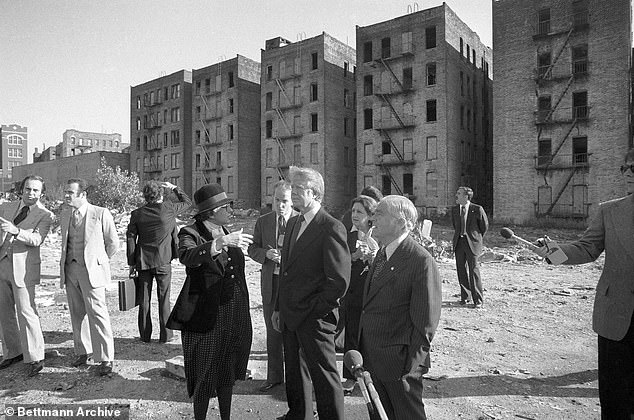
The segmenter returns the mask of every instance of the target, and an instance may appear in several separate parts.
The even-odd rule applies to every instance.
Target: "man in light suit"
[[[62,241],[60,268],[61,287],[66,288],[73,332],[74,346],[77,359],[71,364],[76,367],[86,364],[91,355],[98,364],[97,372],[101,377],[110,374],[113,368],[114,354],[114,343],[110,320],[106,303],[106,285],[111,281],[110,259],[119,250],[119,239],[111,213],[107,209],[89,204],[86,197],[86,182],[81,179],[70,179],[67,183],[65,194],[66,207],[62,212],[60,218]]]
[[[453,245],[461,297],[460,304],[465,305],[472,299],[475,308],[480,309],[483,304],[483,289],[480,275],[478,259],[483,249],[483,238],[488,228],[488,219],[484,210],[481,206],[471,202],[473,195],[473,189],[462,186],[457,189],[456,198],[457,205],[452,208],[452,223],[454,228]],[[467,275],[467,266],[469,271]]]
[[[266,326],[267,342],[267,379],[260,391],[265,392],[282,383],[284,379],[283,354],[283,346],[281,334],[273,328],[271,319],[274,309],[274,297],[278,294],[279,284],[279,265],[281,257],[281,250],[286,232],[286,226],[290,218],[299,214],[292,208],[291,187],[289,182],[282,180],[275,185],[273,203],[273,211],[258,218],[255,225],[252,244],[248,248],[248,255],[254,260],[262,264],[261,273],[261,291],[263,306],[263,314]]]
[[[347,234],[342,223],[330,215],[321,207],[324,191],[324,182],[320,173],[312,169],[292,166],[289,171],[292,203],[302,214],[289,220],[282,250],[279,290],[272,319],[274,328],[282,332],[286,374],[286,392],[289,410],[281,419],[290,420],[305,419],[311,410],[307,409],[312,403],[310,396],[310,380],[302,373],[301,362],[302,355],[310,373],[315,393],[318,414],[321,419],[336,420],[344,418],[344,396],[339,373],[337,369],[334,336],[338,321],[338,307],[341,298],[345,293],[349,283],[351,267],[351,258],[347,243]]]
[[[178,257],[178,244],[176,220],[177,215],[191,206],[191,201],[183,191],[175,185],[168,182],[160,182],[152,180],[147,182],[142,189],[146,204],[132,211],[127,231],[127,258],[131,273],[138,272],[138,279],[142,286],[142,296],[138,314],[138,323],[140,339],[145,342],[150,342],[152,334],[152,324],[150,311],[152,287],[153,280],[156,279],[159,310],[159,342],[164,343],[173,340],[173,332],[165,326],[170,313],[171,260]],[[164,187],[174,192],[178,202],[164,200],[163,191]]]
[[[4,369],[19,361],[29,364],[28,376],[36,376],[43,368],[45,345],[35,301],[35,286],[40,283],[40,247],[48,233],[54,217],[39,201],[44,189],[44,183],[41,177],[32,175],[26,177],[21,184],[22,199],[18,201],[4,203],[0,205],[0,292],[0,337],[1,335],[4,359],[0,363],[0,369]]]
[[[382,404],[389,418],[399,420],[426,419],[423,401],[423,389],[422,376],[430,367],[430,353],[431,342],[439,322],[442,302],[441,282],[437,265],[431,255],[409,235],[419,219],[417,210],[409,199],[391,194],[381,200],[373,217],[373,237],[378,240],[381,246],[369,271],[364,292],[363,307],[359,330],[360,350],[364,358],[364,366],[370,373]],[[374,419],[379,419],[375,409]]]
[[[601,416],[602,420],[617,419],[634,419],[634,224],[634,148],[626,153],[625,164],[620,167],[626,184],[627,196],[600,204],[596,214],[581,238],[571,243],[560,244],[560,248],[568,258],[563,264],[581,264],[595,261],[605,250],[605,260],[602,273],[597,284],[593,315],[593,329],[598,335],[599,392],[601,407]],[[535,252],[543,258],[549,252],[548,246],[544,246]]]

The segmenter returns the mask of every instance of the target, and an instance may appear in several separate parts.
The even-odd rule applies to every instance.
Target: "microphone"
[[[355,377],[363,396],[370,414],[374,413],[374,408],[367,389],[364,378],[363,360],[362,356],[358,351],[354,350],[348,350],[344,355],[344,364],[351,372]]]
[[[373,402],[381,420],[388,420],[388,417],[383,407],[370,375],[363,367],[363,357],[357,350],[348,350],[344,356],[344,364],[355,376],[365,399],[370,415],[374,412]]]
[[[509,228],[505,227],[500,230],[500,235],[505,238],[508,239],[513,239],[526,245],[532,249],[536,249],[540,248],[529,241],[515,235],[513,231]]]

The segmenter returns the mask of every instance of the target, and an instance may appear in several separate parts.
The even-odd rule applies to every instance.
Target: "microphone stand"
[[[378,413],[381,420],[389,420],[387,415],[383,407],[378,394],[373,384],[370,373],[367,370],[362,372],[365,385],[369,392],[371,398]]]
[[[364,376],[362,372],[357,372],[359,373],[355,375],[357,384],[358,384],[367,406],[368,412],[371,418],[374,413],[374,407],[366,386]]]

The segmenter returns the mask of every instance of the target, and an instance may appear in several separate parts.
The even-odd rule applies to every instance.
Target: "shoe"
[[[71,366],[78,368],[79,367],[85,365],[90,361],[92,360],[92,354],[82,354],[84,355],[79,355],[71,364]]]
[[[19,362],[23,360],[23,355],[21,354],[12,358],[4,359],[0,362],[0,370],[3,369],[7,368],[13,364]]]
[[[475,303],[473,307],[475,308],[473,309],[482,309],[483,307],[483,303],[481,302],[477,303]]]
[[[28,377],[32,377],[36,375],[43,369],[44,365],[42,360],[38,361],[30,362],[29,367]]]
[[[259,388],[259,392],[266,392],[279,385],[281,385],[282,382],[268,382],[268,381],[264,383],[264,385]]]
[[[113,370],[113,362],[111,361],[105,361],[101,362],[97,369],[97,372],[99,376],[106,376],[111,374]]]
[[[462,300],[458,303],[462,306],[464,306],[472,302],[469,300]]]
[[[276,416],[276,420],[286,420],[287,416],[285,413],[284,415],[277,417]],[[313,411],[313,418],[315,419],[319,419],[318,414],[316,411]]]
[[[177,340],[179,338],[173,335],[169,335],[166,339],[159,339],[159,343],[163,344],[167,343],[171,343]]]

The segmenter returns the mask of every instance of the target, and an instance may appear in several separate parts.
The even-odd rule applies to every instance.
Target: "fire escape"
[[[148,157],[149,163],[143,166],[143,171],[148,179],[159,179],[162,171],[159,160],[161,148],[159,143],[160,139],[157,130],[161,128],[160,113],[158,112],[154,112],[157,106],[161,105],[160,96],[151,95],[150,97],[145,96],[143,102],[146,112],[144,127],[147,131],[149,135],[149,138],[144,146],[149,155]]]
[[[298,52],[293,65],[293,71],[287,75],[285,69],[280,68],[280,77],[274,79],[279,92],[277,106],[273,108],[279,122],[283,128],[283,135],[278,131],[273,137],[278,147],[279,153],[278,163],[276,167],[279,179],[287,179],[288,169],[291,163],[302,166],[301,157],[294,156],[290,158],[285,146],[286,140],[295,139],[301,139],[302,134],[294,122],[292,128],[286,120],[285,111],[301,108],[302,104],[298,92],[294,92],[292,98],[288,93],[284,83],[288,80],[293,80],[301,77],[300,65],[301,61],[301,47],[298,42]],[[281,103],[283,97],[285,104]]]
[[[373,86],[373,92],[389,110],[391,118],[387,120],[382,116],[375,128],[381,135],[382,139],[382,143],[388,143],[390,147],[390,151],[396,156],[396,159],[391,158],[388,154],[383,153],[376,156],[376,164],[384,175],[388,177],[392,185],[396,190],[399,195],[403,195],[403,190],[395,178],[390,167],[405,165],[409,166],[415,163],[412,156],[404,156],[395,143],[390,135],[390,131],[413,128],[415,126],[413,113],[410,111],[409,116],[404,112],[401,116],[394,105],[393,100],[395,96],[402,95],[408,95],[414,91],[411,78],[401,81],[395,73],[386,58],[380,58],[374,61],[380,64],[388,73],[390,77],[392,88],[383,92],[381,84]],[[403,55],[411,55],[411,49],[403,52]],[[415,200],[415,197],[410,195],[411,200]]]
[[[216,85],[212,90],[211,83],[205,86],[205,91],[198,95],[202,103],[202,109],[198,116],[201,125],[203,129],[204,139],[198,140],[198,146],[202,152],[203,161],[196,168],[199,178],[206,184],[216,181],[211,179],[212,172],[219,172],[224,168],[219,160],[213,164],[210,156],[209,147],[222,145],[222,141],[219,132],[214,131],[216,138],[211,142],[211,134],[209,124],[222,119],[221,108],[217,105],[212,108],[209,103],[209,100],[213,99],[222,94],[221,86]],[[221,77],[222,71],[222,61],[217,65],[217,77]]]
[[[581,104],[576,104],[573,93],[572,108],[559,107],[574,82],[586,76],[588,72],[587,49],[585,54],[575,57],[575,52],[570,44],[571,37],[577,31],[587,28],[588,24],[587,10],[574,13],[572,25],[567,31],[556,33],[550,33],[550,22],[539,22],[535,39],[566,34],[563,43],[548,66],[540,63],[537,69],[535,80],[536,84],[535,91],[540,106],[535,115],[535,123],[537,127],[537,138],[539,146],[545,127],[559,126],[563,134],[556,142],[554,146],[548,145],[544,150],[540,150],[535,158],[535,169],[544,177],[544,187],[551,188],[548,183],[548,178],[553,176],[556,171],[563,173],[563,181],[557,190],[554,196],[542,203],[539,197],[536,206],[536,213],[538,217],[544,216],[565,217],[588,217],[588,204],[584,194],[583,202],[580,208],[575,208],[574,203],[570,205],[570,209],[566,210],[557,209],[565,206],[558,204],[565,192],[570,191],[569,187],[576,174],[582,174],[581,187],[587,188],[588,154],[586,149],[584,153],[576,153],[573,146],[573,152],[568,155],[560,153],[575,128],[579,129],[580,124],[585,123],[589,116],[589,108],[585,101]],[[554,74],[555,66],[565,50],[572,50],[570,71],[560,74]],[[552,105],[549,96],[543,103],[540,94],[540,87],[553,86],[564,86]]]

